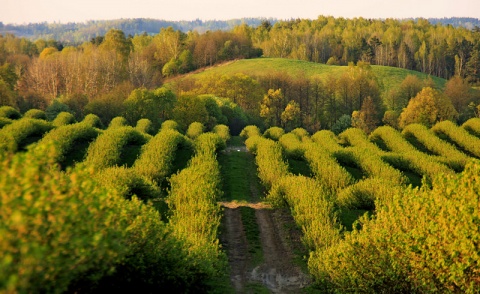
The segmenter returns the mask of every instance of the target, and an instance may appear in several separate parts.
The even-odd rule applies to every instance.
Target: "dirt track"
[[[229,260],[231,271],[231,281],[237,293],[248,293],[248,283],[261,283],[273,293],[297,293],[310,282],[308,275],[304,274],[294,262],[293,248],[301,245],[298,230],[288,228],[293,219],[287,210],[277,209],[272,209],[267,205],[259,202],[260,198],[255,181],[259,181],[254,173],[250,177],[251,202],[247,203],[225,202],[221,203],[224,208],[224,216],[223,220],[224,232],[222,238]],[[255,209],[255,217],[259,230],[264,262],[254,268],[251,263],[252,259],[248,250],[249,246],[246,236],[239,206],[245,206]],[[235,151],[247,152],[245,148],[234,146],[229,149]]]

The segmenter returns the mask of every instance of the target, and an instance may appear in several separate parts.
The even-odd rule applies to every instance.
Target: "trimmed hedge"
[[[271,127],[265,131],[263,135],[266,138],[271,139],[277,141],[282,137],[285,133],[284,129],[279,127]]]
[[[53,127],[50,123],[43,120],[34,119],[30,118],[25,118],[23,119],[17,120],[8,125],[7,125],[0,130],[0,151],[15,152],[24,147],[25,144],[27,144],[28,138],[34,136],[41,136],[52,129]]]
[[[122,127],[128,126],[128,121],[123,117],[119,116],[114,118],[109,122],[108,129],[110,129]]]
[[[185,134],[186,134],[186,136],[194,140],[195,139],[200,135],[204,133],[205,129],[205,127],[202,123],[198,122],[194,122],[190,124]]]
[[[52,125],[56,127],[64,126],[67,125],[72,124],[76,122],[75,116],[71,113],[67,112],[62,112],[57,115],[57,117],[52,121]]]
[[[153,123],[148,119],[144,118],[137,121],[136,127],[135,127],[137,130],[146,134],[153,135],[155,134],[155,130],[153,126]]]
[[[47,118],[45,113],[46,112],[38,109],[31,109],[24,113],[23,117],[26,118],[32,118],[36,119],[47,120]]]
[[[7,118],[13,120],[20,119],[22,116],[20,112],[16,109],[10,106],[1,106],[0,109],[0,117]]]
[[[438,123],[432,127],[432,131],[438,135],[442,135],[446,136],[460,147],[474,156],[480,159],[480,139],[470,134],[464,129],[456,125],[450,121],[443,121]]]

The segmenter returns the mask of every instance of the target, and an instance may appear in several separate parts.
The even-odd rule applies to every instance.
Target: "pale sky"
[[[247,17],[271,17],[279,19],[302,18],[308,18],[313,19],[320,15],[351,18],[356,17],[372,18],[447,17],[469,17],[480,18],[480,0],[239,0],[233,1],[225,0],[104,0],[0,0],[0,22],[20,24],[38,22],[83,22],[89,20],[103,20],[125,18],[149,18],[169,20],[223,20]]]

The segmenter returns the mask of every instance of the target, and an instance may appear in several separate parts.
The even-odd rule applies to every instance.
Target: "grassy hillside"
[[[318,76],[325,77],[331,74],[336,75],[340,75],[348,69],[348,66],[333,66],[305,61],[289,59],[275,58],[259,58],[255,59],[244,59],[231,62],[209,68],[192,76],[210,74],[226,74],[243,73],[252,76],[258,76],[273,72],[287,72],[293,76],[298,76],[304,74],[308,77]],[[415,71],[392,67],[372,65],[372,67],[379,81],[383,85],[384,90],[388,90],[399,85],[407,75],[415,75],[422,79],[428,78],[428,75]],[[444,87],[446,80],[438,77],[431,76],[437,87],[442,88]]]

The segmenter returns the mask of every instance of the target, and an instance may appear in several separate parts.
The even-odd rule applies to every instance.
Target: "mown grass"
[[[217,74],[221,75],[228,74],[243,73],[252,76],[260,76],[274,72],[285,72],[294,77],[314,77],[325,78],[330,75],[339,76],[347,70],[349,66],[333,66],[317,63],[299,60],[279,58],[257,58],[255,59],[244,59],[209,68],[199,73],[188,75],[191,77],[200,77],[210,74]],[[420,72],[392,67],[372,65],[372,70],[376,75],[380,84],[385,92],[400,85],[407,75],[413,75],[418,77],[422,80],[427,79],[428,75]],[[446,80],[438,77],[430,76],[437,88],[444,88]]]

